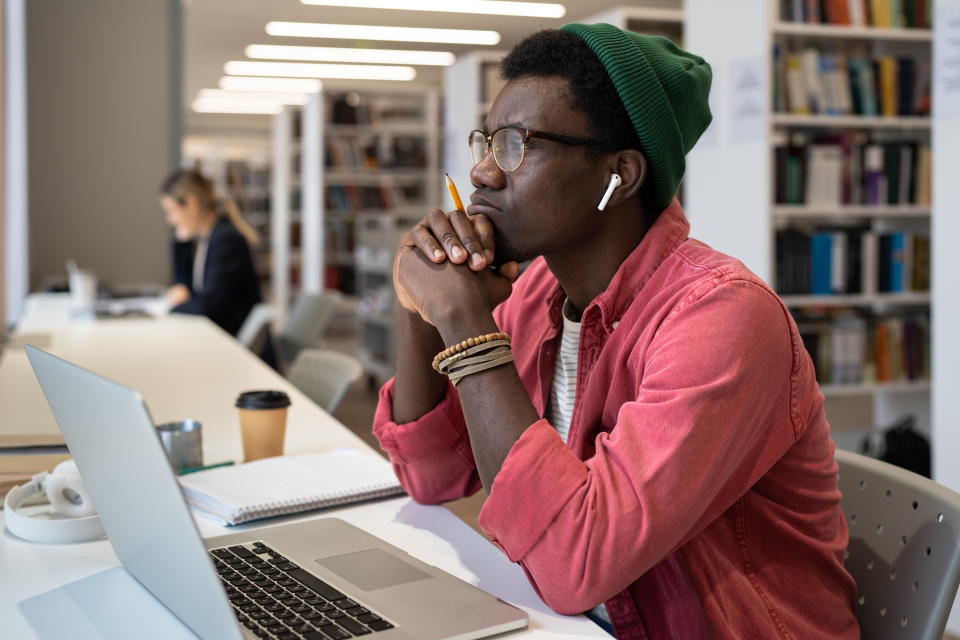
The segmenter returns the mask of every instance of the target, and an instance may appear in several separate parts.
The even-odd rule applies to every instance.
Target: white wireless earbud
[[[605,208],[616,187],[621,186],[622,180],[618,173],[612,173],[611,176],[610,181],[604,194],[597,208],[598,210],[603,211]]]

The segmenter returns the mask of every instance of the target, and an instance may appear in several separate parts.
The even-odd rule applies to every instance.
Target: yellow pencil
[[[465,212],[461,199],[459,195],[456,187],[449,175],[445,173],[447,187],[453,200],[455,207],[459,210]]]

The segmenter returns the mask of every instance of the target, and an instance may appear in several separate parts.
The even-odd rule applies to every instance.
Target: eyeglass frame
[[[525,156],[526,144],[529,139],[537,137],[572,146],[581,146],[586,145],[604,147],[605,144],[597,140],[552,133],[532,129],[514,125],[506,125],[496,129],[489,134],[480,129],[474,129],[468,135],[468,148],[471,153],[472,162],[472,141],[474,134],[478,133],[485,137],[486,143],[484,154],[479,160],[474,162],[473,166],[477,165],[485,158],[488,153],[492,153],[492,138],[502,130],[510,129],[523,132],[521,143],[521,156],[517,166],[512,169],[506,169],[497,162],[495,153],[494,159],[498,167],[505,172],[511,172],[516,170],[521,166]]]

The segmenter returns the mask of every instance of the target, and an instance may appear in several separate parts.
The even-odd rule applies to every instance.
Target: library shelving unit
[[[433,88],[396,86],[355,89],[326,88],[309,96],[303,108],[288,107],[274,117],[274,158],[270,224],[270,241],[272,296],[281,318],[298,291],[317,292],[327,289],[343,292],[345,305],[355,310],[359,342],[359,355],[372,379],[383,380],[392,374],[394,352],[392,260],[401,232],[423,216],[427,206],[437,201],[440,180],[438,94]]]
[[[930,337],[931,121],[929,111],[932,29],[915,27],[914,17],[891,16],[896,27],[878,27],[872,7],[884,8],[879,0],[870,3],[871,14],[862,19],[847,12],[858,3],[830,2],[831,15],[817,18],[802,14],[811,3],[751,0],[734,4],[687,0],[684,31],[687,47],[710,62],[714,75],[710,101],[715,121],[688,157],[685,195],[692,236],[738,258],[776,289],[795,317],[814,360],[837,444],[851,448],[870,430],[910,413],[922,431],[930,431]]]
[[[336,271],[328,269],[327,285],[356,295],[356,315],[359,339],[359,357],[372,381],[383,382],[393,374],[395,357],[395,295],[392,279],[393,260],[401,235],[423,217],[438,202],[442,171],[439,165],[440,141],[439,98],[436,89],[420,87],[358,94],[353,92],[332,94],[328,106],[332,115],[327,126],[325,199],[329,224],[326,228],[330,255],[338,257]]]

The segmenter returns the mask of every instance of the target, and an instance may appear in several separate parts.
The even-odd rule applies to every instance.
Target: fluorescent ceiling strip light
[[[282,104],[276,102],[258,101],[251,101],[243,102],[236,100],[221,100],[195,99],[192,103],[193,112],[204,113],[258,114],[273,114],[278,113],[284,108]]]
[[[250,58],[259,59],[292,60],[364,63],[447,66],[452,65],[456,57],[452,52],[436,51],[370,49],[278,45],[277,45],[251,44],[245,48],[245,55]]]
[[[306,103],[307,94],[301,93],[259,92],[240,91],[217,89],[201,89],[195,97],[200,100],[232,100],[244,102],[270,102],[282,104],[302,105]]]
[[[416,72],[413,67],[403,66],[351,65],[279,62],[229,61],[224,65],[224,70],[227,75],[256,76],[274,76],[287,77],[380,80],[410,81],[416,77]]]
[[[500,34],[495,31],[452,29],[416,28],[379,26],[270,21],[266,26],[266,31],[269,35],[278,36],[307,37],[339,39],[374,40],[485,45],[494,45],[500,42]]]
[[[447,0],[443,2],[436,0],[301,0],[303,4],[325,6],[425,11],[516,16],[551,18],[562,18],[567,11],[562,4],[534,2],[520,2],[497,0]]]
[[[300,93],[307,93],[316,92],[322,90],[322,84],[319,80],[295,78],[261,77],[225,76],[220,79],[218,86],[225,90]]]

